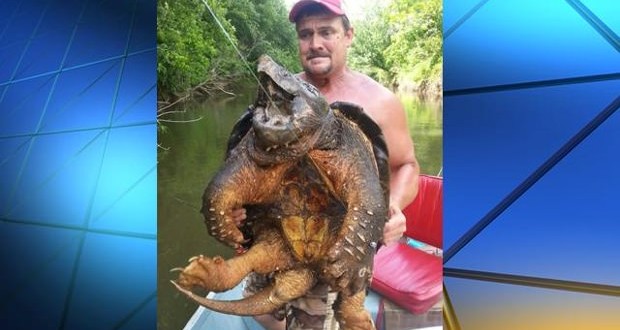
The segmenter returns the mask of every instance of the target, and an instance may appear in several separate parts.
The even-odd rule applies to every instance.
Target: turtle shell
[[[330,108],[340,113],[349,120],[357,125],[359,129],[363,132],[370,141],[373,148],[373,152],[377,166],[380,180],[386,199],[389,199],[389,185],[390,179],[389,156],[388,149],[381,129],[363,110],[363,108],[355,104],[346,102],[337,102],[330,104]]]
[[[248,132],[252,126],[252,115],[251,110],[252,109],[248,108],[237,121],[234,125],[228,140],[227,148],[225,157],[227,158],[230,156],[230,152],[234,149]]]
[[[363,108],[353,103],[336,101],[330,104],[331,109],[341,114],[347,119],[356,124],[358,128],[362,131],[372,144],[373,151],[379,174],[381,184],[386,198],[389,196],[389,155],[387,146],[381,128],[364,112]],[[249,107],[242,115],[233,127],[228,142],[226,154],[226,158],[230,157],[230,152],[234,149],[248,132],[252,126],[252,115],[251,110]]]

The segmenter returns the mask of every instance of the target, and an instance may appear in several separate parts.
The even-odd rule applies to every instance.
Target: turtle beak
[[[276,148],[281,145],[284,145],[294,140],[296,135],[294,132],[295,129],[292,122],[293,118],[293,112],[291,107],[293,96],[288,93],[278,86],[270,76],[262,72],[259,77],[261,82],[253,116],[253,127],[257,137],[257,141],[261,147],[267,149]]]
[[[253,125],[257,138],[264,147],[275,147],[286,144],[296,139],[295,129],[293,125],[291,116],[283,113],[284,111],[276,106],[268,105],[261,111],[255,112],[253,119]]]

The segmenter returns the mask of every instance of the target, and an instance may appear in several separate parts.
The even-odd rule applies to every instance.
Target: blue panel
[[[604,82],[461,96],[447,97],[444,103],[444,137],[448,142],[444,144],[445,169],[444,214],[444,244],[449,247],[463,234],[514,189],[616,97],[620,88],[620,81]]]
[[[443,15],[443,29],[444,33],[455,30],[465,21],[470,18],[481,5],[485,4],[489,0],[465,0],[461,1],[454,1],[450,6],[449,10],[444,10]]]
[[[620,263],[611,261],[620,259],[617,235],[620,230],[620,208],[618,204],[618,189],[620,185],[620,175],[617,171],[605,170],[607,165],[620,162],[620,112],[617,112],[545,176],[475,239],[449,262],[449,266],[464,268],[585,282],[610,284],[620,286]],[[483,253],[486,258],[475,258]],[[547,262],[532,262],[545,259]]]
[[[8,86],[0,95],[0,126],[0,136],[5,136],[25,134],[35,132],[38,124],[38,120],[23,121],[24,117],[40,119],[54,81],[49,77],[41,77],[22,81]]]
[[[115,1],[110,1],[100,2],[90,2],[84,14],[83,21],[78,27],[74,40],[75,43],[81,45],[71,49],[67,58],[66,66],[70,67],[76,65],[86,62],[92,62],[120,56],[125,54],[132,25],[132,15],[125,11],[114,11],[118,5]],[[101,38],[106,39],[105,43],[101,42]]]
[[[140,311],[141,307],[151,301],[155,292],[156,270],[156,242],[152,240],[96,234],[87,234],[80,260],[80,265],[76,275],[75,283],[69,313],[67,318],[66,327],[70,329],[113,329],[127,321],[125,319]],[[144,325],[138,328],[147,329]]]
[[[0,21],[4,22],[10,20],[10,19],[18,9],[22,1],[20,0],[5,0],[1,2],[0,3],[0,12],[4,14],[0,17]]]
[[[27,5],[18,6],[16,10],[11,14],[10,23],[5,27],[0,36],[0,44],[7,45],[19,41],[25,41],[34,35],[40,22],[46,11],[47,5],[44,1],[32,1]]]
[[[0,215],[5,214],[11,206],[11,197],[22,164],[28,148],[30,139],[26,137],[15,137],[17,138],[0,139],[0,173],[4,173],[0,177]]]
[[[0,259],[3,263],[2,286],[0,286],[0,323],[3,329],[46,329],[59,328],[66,298],[70,283],[72,269],[76,258],[81,236],[79,232],[59,229],[0,222]]]
[[[117,200],[111,201],[109,205],[105,208],[97,208],[97,213],[92,214],[90,226],[92,228],[143,234],[154,239],[157,233],[157,223],[152,219],[156,219],[156,207],[154,207],[156,201],[157,179],[157,172],[154,165],[150,170],[145,173],[143,177],[138,178],[133,184],[124,191],[120,192]]]
[[[143,305],[137,307],[129,316],[119,323],[119,326],[115,329],[124,330],[147,329],[157,329],[156,319],[152,313],[157,309],[157,304],[156,293],[154,292],[149,300]]]
[[[77,26],[79,17],[85,5],[88,4],[88,1],[76,0],[63,0],[61,5],[55,4],[50,7],[41,21],[37,35],[42,35],[62,29],[68,29],[72,31],[75,26]]]
[[[152,235],[156,234],[156,224],[153,220],[156,215],[156,148],[130,148],[125,146],[127,141],[156,140],[156,130],[154,126],[136,126],[138,127],[120,128],[111,130],[108,139],[106,152],[102,167],[102,173],[99,181],[96,198],[93,205],[90,221],[90,228],[109,229],[142,233],[147,233]]]
[[[28,219],[32,221],[67,225],[82,226],[86,223],[86,213],[94,192],[97,176],[97,172],[101,166],[105,136],[103,130],[46,135],[35,138],[29,150],[27,161],[20,176],[15,196],[11,199],[12,205],[6,215],[15,219]]]
[[[620,175],[615,174],[614,165],[620,159],[620,113],[616,112],[599,126],[589,125],[620,93],[620,57],[618,31],[618,1],[573,0],[525,1],[489,0],[447,37],[444,46],[444,80],[447,97],[444,102],[444,157],[445,161],[444,220],[444,241],[448,249],[445,260],[448,267],[600,284],[620,287],[619,245],[613,234],[620,231],[617,190],[620,185]],[[525,281],[518,284],[499,284],[448,277],[444,280],[462,329],[615,329],[620,322],[617,297],[532,288]],[[462,4],[453,4],[459,1],[443,1],[446,18],[462,15]],[[570,139],[585,131],[592,132],[572,149],[564,148]],[[464,246],[453,244],[467,232]],[[487,227],[479,227],[481,219],[489,220]],[[544,163],[558,154],[557,161]]]
[[[156,43],[156,28],[157,24],[156,15],[157,7],[150,4],[153,0],[138,0],[134,20],[132,33],[129,46],[128,48],[129,52],[134,52],[152,48]]]
[[[156,259],[155,172],[156,160],[155,109],[156,61],[155,26],[156,2],[151,0],[130,1],[118,0],[1,0],[0,8],[0,263],[7,269],[0,282],[0,329],[152,329],[156,327],[156,294],[155,271]]]
[[[27,41],[20,41],[9,44],[0,44],[0,84],[5,84],[12,79],[14,73],[22,55],[25,50],[27,46]]]
[[[62,72],[58,78],[53,95],[46,110],[42,126],[40,130],[44,132],[76,129],[86,127],[90,128],[95,127],[99,128],[109,125],[112,110],[121,66],[121,60],[113,60]]]
[[[126,61],[123,73],[123,77],[120,83],[120,89],[116,101],[113,122],[114,125],[124,125],[152,121],[154,116],[152,105],[156,103],[156,56],[155,49],[128,57]],[[127,79],[131,77],[135,77],[132,79]]]
[[[608,27],[617,35],[620,35],[620,19],[618,13],[620,13],[620,2],[616,0],[581,0],[581,4],[582,3]]]
[[[122,1],[119,0],[115,1],[89,1],[83,14],[83,21],[95,24],[109,24],[112,22],[117,22],[121,20],[127,20],[134,16],[136,12],[136,6],[137,0],[126,0]],[[142,1],[142,6],[147,5],[151,7],[156,8],[153,4],[153,1]],[[124,39],[123,37],[117,36],[109,39],[116,40]],[[148,30],[150,30],[154,27],[144,27]],[[130,31],[127,27],[125,31]]]
[[[554,0],[542,1],[529,0],[525,1],[490,1],[444,41],[444,89],[449,90],[525,82],[614,73],[620,72],[620,56],[617,50],[613,47],[564,0]]]
[[[72,29],[61,29],[45,33],[33,39],[25,52],[15,76],[14,79],[19,79],[60,69],[60,64],[65,54],[71,35]],[[40,55],[45,53],[45,57]]]

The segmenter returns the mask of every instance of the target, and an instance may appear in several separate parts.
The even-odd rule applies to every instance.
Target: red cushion
[[[403,243],[399,243],[380,248],[374,260],[373,277],[371,284],[372,289],[410,312],[417,314],[424,313],[441,299],[442,291],[442,262],[441,258],[411,247]]]
[[[443,214],[442,210],[443,182],[441,177],[430,176],[426,175],[419,175],[419,189],[416,197],[412,203],[403,210],[407,221],[406,235],[415,239],[436,247],[442,248],[442,222]]]

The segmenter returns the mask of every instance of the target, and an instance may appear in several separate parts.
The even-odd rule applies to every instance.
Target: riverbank
[[[158,86],[157,101],[157,112],[158,116],[164,113],[175,106],[190,101],[204,101],[212,97],[229,96],[235,96],[235,90],[240,87],[234,87],[247,81],[247,76],[240,74],[235,74],[237,75],[219,76],[213,75],[203,82],[196,86],[182,93],[176,93],[168,91]]]
[[[400,94],[412,94],[423,100],[428,100],[432,102],[441,102],[443,95],[443,85],[442,78],[440,75],[439,77],[427,79],[417,82],[407,79],[399,79],[393,88],[395,93]]]

